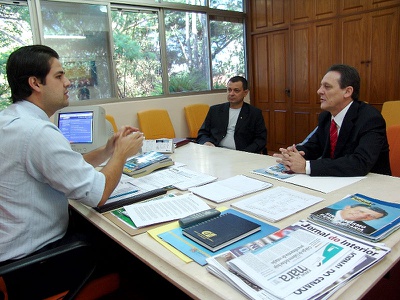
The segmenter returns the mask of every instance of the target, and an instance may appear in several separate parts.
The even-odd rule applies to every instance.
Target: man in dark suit
[[[266,152],[267,132],[261,110],[245,102],[244,99],[248,93],[248,84],[246,78],[239,76],[235,76],[228,81],[227,88],[227,103],[219,104],[211,106],[204,122],[198,132],[197,142],[204,145],[223,147],[242,151],[258,153],[262,152]]]
[[[293,146],[278,149],[282,152],[273,155],[279,158],[277,162],[284,164],[287,170],[297,173],[304,173],[313,176],[364,176],[370,172],[391,175],[389,159],[389,148],[386,133],[386,126],[384,118],[378,110],[364,102],[359,101],[360,78],[356,69],[349,65],[332,65],[322,80],[321,85],[317,92],[320,97],[322,112],[319,117],[317,129],[307,142],[302,145]],[[332,147],[335,142],[331,142],[330,135],[331,120],[336,123],[335,127],[337,139],[336,146]]]
[[[374,232],[377,229],[363,222],[377,219],[387,216],[389,214],[384,210],[375,206],[371,206],[364,204],[355,204],[353,205],[349,205],[340,210],[333,209],[329,207],[324,208],[314,213],[314,214],[335,224],[340,224],[346,227],[350,227],[357,231],[367,234]]]

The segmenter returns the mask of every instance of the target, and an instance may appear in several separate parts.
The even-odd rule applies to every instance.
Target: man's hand
[[[205,142],[204,145],[215,147],[215,145],[213,143],[209,142]]]
[[[273,156],[279,158],[275,161],[282,164],[285,166],[286,170],[296,173],[300,173],[305,174],[306,172],[306,161],[303,156],[305,155],[304,151],[299,151],[297,150],[295,145],[292,145],[285,149],[286,148],[281,148],[278,150],[282,153],[277,153],[273,154]]]
[[[110,142],[110,149],[112,149],[112,154],[122,155],[122,157],[125,157],[125,160],[130,157],[137,154],[140,150],[143,144],[144,136],[138,129],[130,126],[123,126],[108,142],[106,148]]]

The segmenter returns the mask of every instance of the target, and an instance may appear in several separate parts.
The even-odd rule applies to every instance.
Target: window
[[[13,2],[9,4],[0,3],[0,110],[4,109],[9,103],[10,94],[6,77],[6,61],[11,52],[21,46],[31,44],[33,43],[32,30],[31,30],[29,10],[25,2],[17,3],[19,2]]]
[[[57,51],[59,55],[67,76],[71,82],[71,86],[69,90],[70,101],[75,101],[91,99],[100,99],[113,97],[115,95],[113,77],[109,19],[106,5],[71,3],[47,1],[40,1],[43,26],[43,43],[51,47]]]
[[[211,48],[212,68],[213,88],[217,89],[226,87],[226,82],[232,77],[237,75],[246,76],[245,71],[245,60],[244,26],[243,22],[239,23],[233,22],[214,20],[210,20],[211,34]]]
[[[110,2],[71,2],[51,0],[33,0],[19,4],[10,0],[0,0],[4,4],[0,4],[0,24],[8,27],[1,26],[2,37],[0,41],[0,68],[4,68],[7,57],[15,48],[35,42],[48,45],[58,52],[68,77],[71,81],[70,101],[98,100],[109,101],[171,95],[209,91],[216,89],[225,89],[227,80],[234,75],[246,75],[245,42],[245,18],[243,0],[154,0],[132,1],[141,4],[130,5],[116,1]],[[0,74],[0,99],[7,98],[7,86],[4,76],[5,71]],[[30,16],[27,4],[34,4],[31,10],[41,12],[37,17]],[[8,14],[13,14],[11,18],[7,18]],[[31,30],[30,21],[34,25]]]
[[[169,86],[169,91],[173,93],[210,90],[210,82],[208,36],[206,14],[202,13],[184,12],[167,10],[165,13],[165,27],[167,59]]]
[[[112,15],[112,22],[114,45],[114,60],[116,67],[116,74],[119,98],[127,98],[163,95],[161,59],[159,33],[159,18],[158,11],[150,10],[137,10],[118,7],[120,8],[113,8]]]
[[[210,0],[210,7],[213,8],[223,10],[228,10],[232,11],[243,12],[243,4],[244,6],[243,0]]]

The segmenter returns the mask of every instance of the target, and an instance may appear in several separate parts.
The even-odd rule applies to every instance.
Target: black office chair
[[[96,264],[92,250],[90,245],[82,241],[78,241],[23,258],[0,267],[0,281],[2,278],[5,284],[6,291],[0,289],[0,299],[7,299],[11,300],[18,299],[44,299],[67,292],[65,295],[59,298],[64,300],[73,299],[87,282],[95,268]]]

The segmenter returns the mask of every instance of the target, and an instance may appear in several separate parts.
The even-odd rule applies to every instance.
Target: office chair
[[[0,267],[0,275],[3,279],[6,287],[6,294],[10,300],[15,299],[42,299],[68,291],[63,299],[73,299],[87,281],[95,269],[95,263],[90,246],[86,242],[78,241],[20,259]],[[79,273],[73,269],[76,264],[81,265],[87,271],[78,279]],[[75,264],[70,264],[72,260]]]
[[[396,125],[400,125],[400,100],[396,100],[398,101],[388,101],[384,102],[382,108],[381,113],[384,118],[386,122],[386,127],[388,128],[389,126]]]
[[[185,106],[184,108],[185,116],[187,123],[189,131],[189,137],[187,138],[193,139],[197,139],[198,132],[204,121],[207,114],[209,110],[209,106],[208,104],[204,104],[198,103],[200,104],[194,104]]]
[[[390,164],[391,168],[392,176],[400,177],[400,125],[392,125],[387,128],[387,136],[390,150],[389,155]]]
[[[153,109],[149,110],[141,111],[137,112],[139,126],[141,131],[144,133],[146,139],[152,139],[167,138],[171,139],[175,138],[175,131],[167,110],[161,109]]]
[[[118,131],[118,128],[115,121],[114,117],[112,115],[106,114],[106,120],[108,120],[111,124],[115,133],[116,132]]]
[[[89,280],[96,266],[96,262],[90,245],[83,241],[76,241],[14,261],[0,267],[0,299],[8,300],[21,299],[41,299],[52,300],[61,299],[65,300],[74,299],[95,299],[101,296],[104,296],[116,290],[119,286],[119,278],[117,273],[104,275],[104,276],[94,280]],[[79,266],[79,269],[84,271],[77,271],[75,266]]]

